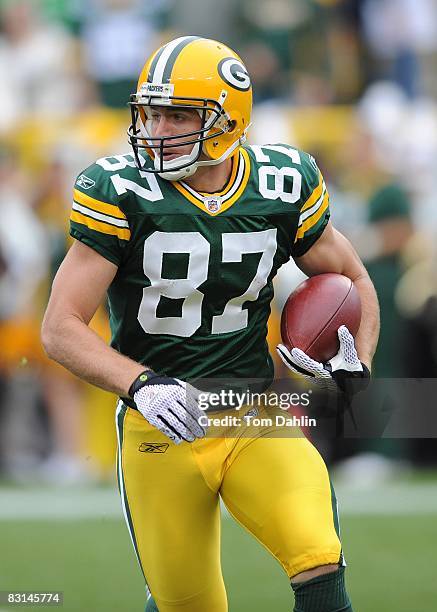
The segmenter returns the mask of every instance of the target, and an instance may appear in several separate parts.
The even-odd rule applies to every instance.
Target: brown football
[[[283,344],[290,350],[295,347],[300,349],[317,361],[324,362],[332,358],[339,350],[337,331],[341,325],[346,325],[350,332],[355,337],[359,329],[361,318],[361,303],[358,291],[350,279],[340,274],[332,273],[327,273],[311,277],[299,285],[288,298],[282,312],[281,321],[281,333]]]

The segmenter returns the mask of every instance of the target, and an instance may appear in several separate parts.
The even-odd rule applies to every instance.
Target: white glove
[[[290,352],[284,345],[280,344],[276,347],[278,354],[286,366],[293,372],[318,384],[327,390],[334,390],[338,387],[342,391],[348,395],[352,395],[366,386],[370,375],[368,368],[359,360],[355,346],[354,339],[347,327],[343,325],[337,330],[340,346],[339,352],[326,363],[316,362],[300,349],[294,347]],[[347,384],[352,379],[362,379],[362,384]]]
[[[180,444],[183,441],[192,442],[197,438],[205,437],[206,431],[199,423],[199,419],[204,413],[198,406],[197,397],[199,392],[193,387],[178,379],[158,375],[150,369],[139,376],[134,382],[129,390],[129,394],[133,399],[139,411],[149,423],[158,429],[176,444]]]

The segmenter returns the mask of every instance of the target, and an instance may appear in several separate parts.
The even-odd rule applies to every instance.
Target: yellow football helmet
[[[185,36],[173,40],[156,51],[146,62],[139,78],[137,92],[130,96],[132,122],[128,132],[128,139],[133,149],[136,162],[139,168],[147,172],[153,172],[168,180],[178,180],[191,176],[199,166],[219,164],[231,155],[239,145],[245,141],[251,118],[252,98],[251,80],[242,61],[236,53],[220,42],[195,36]],[[169,106],[196,109],[202,119],[200,129],[183,135],[152,138],[148,126],[151,106]],[[163,157],[163,152],[171,152],[171,148],[193,144],[192,152],[166,161]],[[139,150],[146,150],[154,161],[154,167],[150,169],[143,166],[145,161]]]

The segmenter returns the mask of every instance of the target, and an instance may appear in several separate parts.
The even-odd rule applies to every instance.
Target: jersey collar
[[[222,191],[213,194],[202,192],[198,192],[183,181],[173,182],[172,184],[186,199],[206,213],[211,216],[215,216],[223,212],[232,206],[241,196],[248,182],[250,171],[250,161],[249,156],[245,149],[240,148],[237,156],[235,156],[231,175],[227,185]]]

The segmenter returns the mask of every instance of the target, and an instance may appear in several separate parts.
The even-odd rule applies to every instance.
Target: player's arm
[[[295,258],[295,262],[302,271],[309,276],[330,272],[343,274],[353,281],[360,295],[362,306],[362,318],[360,328],[355,340],[355,343],[360,360],[370,369],[373,356],[377,345],[379,333],[379,307],[375,290],[366,270],[354,248],[348,240],[328,222],[322,234],[305,254]]]
[[[75,241],[59,269],[53,284],[51,295],[42,326],[42,341],[48,356],[61,364],[76,375],[90,383],[123,397],[132,396],[138,409],[148,422],[161,431],[177,444],[185,440],[191,442],[197,437],[203,437],[206,431],[199,425],[198,420],[202,413],[184,383],[175,379],[159,376],[144,366],[119,353],[110,347],[87,326],[101,303],[117,271],[117,266],[81,242]]]
[[[79,377],[90,383],[121,396],[127,396],[129,388],[138,375],[145,370],[144,366],[119,353],[107,345],[88,325],[98,307],[104,299],[107,290],[117,271],[117,266],[86,245],[75,240],[56,275],[42,326],[42,343],[49,357],[58,362]]]

